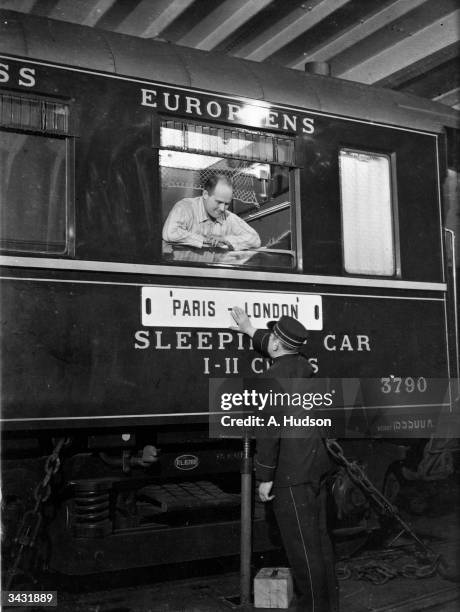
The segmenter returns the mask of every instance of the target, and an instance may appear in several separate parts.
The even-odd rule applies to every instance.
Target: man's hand
[[[228,250],[233,250],[233,247],[230,242],[221,237],[209,237],[203,240],[203,245],[205,246],[209,246],[213,248],[222,248]]]
[[[208,237],[203,240],[203,245],[205,246],[209,246],[213,248],[218,247],[220,242],[220,238],[216,237]]]
[[[225,248],[229,250],[234,250],[234,249],[231,243],[225,239],[223,238],[219,238],[217,247],[218,246],[222,248]]]
[[[271,501],[276,496],[270,494],[273,485],[273,481],[269,481],[271,482],[261,482],[259,486],[259,497],[262,502],[264,502]]]
[[[236,324],[236,327],[232,325],[231,329],[241,332],[253,337],[256,330],[252,325],[248,316],[242,308],[236,306],[232,308],[231,314]]]

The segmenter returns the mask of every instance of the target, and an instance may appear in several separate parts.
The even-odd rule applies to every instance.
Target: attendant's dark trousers
[[[298,594],[298,609],[307,612],[338,612],[338,588],[335,574],[334,555],[327,529],[326,512],[326,488],[322,485],[318,491],[308,484],[302,484],[289,487],[280,487],[273,490],[275,497],[273,504],[275,514]]]

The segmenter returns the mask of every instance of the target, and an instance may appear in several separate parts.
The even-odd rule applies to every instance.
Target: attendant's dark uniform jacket
[[[295,437],[287,437],[285,428],[281,426],[263,430],[258,429],[256,433],[257,447],[257,452],[255,464],[257,479],[265,482],[274,481],[274,488],[285,487],[307,483],[317,488],[322,480],[333,467],[320,433],[316,428],[302,428],[295,433]],[[313,371],[306,357],[301,354],[288,354],[275,358],[270,368],[261,375],[260,379],[269,379],[278,392],[283,379],[306,379],[312,377]],[[254,349],[267,356],[267,349],[269,333],[267,330],[257,330],[253,338]],[[305,417],[310,413],[301,407],[297,411],[297,417]],[[270,411],[264,411],[265,424],[270,415]],[[277,421],[283,414],[283,410],[277,410]]]

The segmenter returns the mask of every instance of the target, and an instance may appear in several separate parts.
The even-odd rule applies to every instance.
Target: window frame
[[[47,250],[26,250],[19,248],[10,248],[0,245],[0,252],[6,254],[12,254],[26,257],[63,258],[75,257],[76,222],[75,217],[75,141],[73,121],[74,115],[72,101],[37,95],[27,95],[21,92],[2,90],[1,94],[12,96],[28,101],[46,102],[65,105],[68,110],[68,130],[65,132],[58,130],[41,129],[28,126],[24,127],[15,124],[9,125],[3,125],[0,120],[0,132],[6,132],[14,134],[20,134],[63,140],[65,144],[65,229],[65,248],[60,252],[51,252]]]
[[[303,260],[302,254],[300,200],[300,167],[297,162],[298,153],[297,149],[298,145],[297,136],[281,133],[276,133],[258,128],[252,128],[241,125],[226,124],[175,115],[169,115],[165,113],[159,114],[155,113],[152,129],[152,135],[155,165],[157,170],[159,199],[160,203],[159,212],[161,216],[161,227],[164,223],[162,191],[160,157],[159,150],[181,151],[198,155],[218,156],[212,153],[198,152],[194,150],[188,151],[187,149],[162,146],[161,141],[161,133],[162,123],[166,121],[174,121],[187,125],[208,126],[212,128],[264,134],[271,137],[284,139],[292,141],[293,147],[293,165],[281,163],[275,159],[271,162],[260,162],[289,169],[289,192],[291,204],[291,245],[294,245],[289,252],[292,256],[292,265],[288,267],[268,267],[232,264],[221,262],[199,262],[183,260],[174,262],[164,258],[162,243],[160,247],[160,265],[170,265],[179,267],[210,268],[219,268],[244,271],[254,271],[288,273],[301,273]],[[238,159],[242,161],[251,162],[247,158],[235,156],[230,157],[220,156],[224,159]]]
[[[361,146],[357,147],[352,145],[343,145],[338,147],[337,156],[337,163],[339,190],[340,210],[341,243],[342,265],[342,272],[344,276],[368,278],[380,278],[397,279],[402,277],[401,267],[400,248],[399,218],[398,211],[399,207],[397,189],[396,158],[397,153],[366,148]],[[393,274],[388,274],[351,272],[346,269],[345,260],[344,217],[344,211],[342,193],[342,175],[340,161],[340,152],[346,152],[384,157],[388,160],[390,188],[390,198],[391,230],[393,246]]]

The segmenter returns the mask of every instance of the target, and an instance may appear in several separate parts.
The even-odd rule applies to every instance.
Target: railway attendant
[[[261,242],[258,233],[237,215],[227,210],[232,200],[233,190],[231,181],[224,174],[214,174],[209,177],[205,183],[202,196],[182,199],[173,206],[163,226],[163,240],[169,244],[193,247],[200,249],[207,248],[221,248],[229,250],[243,250],[260,248]]]
[[[326,494],[325,479],[332,466],[327,451],[319,434],[302,437],[283,437],[282,428],[273,435],[264,438],[257,432],[256,476],[259,481],[259,497],[264,502],[273,501],[274,510],[299,597],[299,610],[310,610],[316,612],[336,612],[338,608],[338,589],[335,575],[333,551],[326,524]],[[308,332],[300,322],[289,316],[282,316],[279,320],[268,323],[268,331],[254,328],[244,310],[235,306],[231,312],[238,330],[251,337],[256,350],[272,359],[272,366],[263,374],[263,378],[279,379],[294,378],[310,378],[313,372],[307,360],[299,351],[307,339]]]

